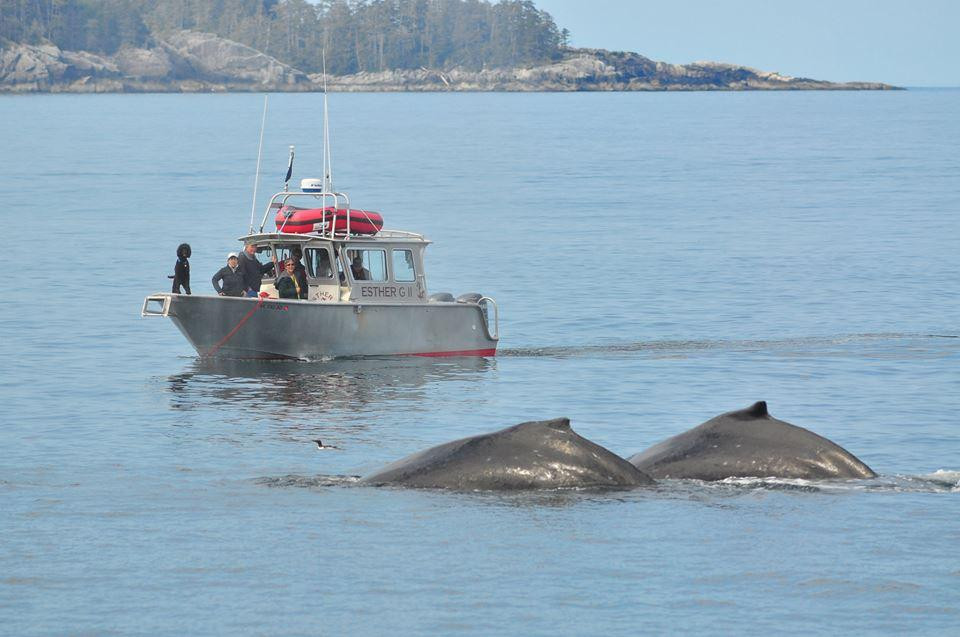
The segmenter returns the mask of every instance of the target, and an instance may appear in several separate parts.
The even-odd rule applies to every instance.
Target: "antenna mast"
[[[332,171],[332,157],[330,147],[328,115],[327,88],[327,77],[325,59],[325,46],[322,50],[323,84],[323,171],[324,175],[323,180],[323,188],[324,192],[333,192]]]
[[[252,234],[254,225],[254,219],[258,187],[260,176],[260,172],[262,152],[262,145],[267,111],[268,95],[264,94],[264,105],[259,142],[255,181],[252,200],[250,224],[248,233]]]

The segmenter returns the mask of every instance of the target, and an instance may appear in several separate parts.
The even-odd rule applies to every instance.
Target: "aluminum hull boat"
[[[494,356],[498,340],[489,332],[485,307],[476,303],[441,302],[437,303],[396,304],[318,303],[305,300],[243,298],[172,294],[151,295],[145,304],[145,313],[168,316],[201,356],[248,359],[288,359],[311,360],[333,357],[399,355],[426,356]]]
[[[494,299],[474,292],[455,297],[446,292],[429,295],[423,254],[430,241],[415,232],[383,229],[383,217],[378,213],[351,207],[348,195],[333,190],[326,149],[324,179],[303,179],[299,192],[288,189],[294,152],[292,146],[284,190],[272,196],[256,233],[251,216],[250,233],[240,238],[244,254],[228,253],[227,264],[214,275],[211,282],[217,295],[181,295],[175,279],[173,292],[147,296],[140,315],[169,317],[202,357],[311,360],[340,357],[401,355],[414,356],[494,356],[499,338],[499,312]],[[274,214],[275,232],[263,231],[269,215]],[[292,205],[306,200],[310,207]]]

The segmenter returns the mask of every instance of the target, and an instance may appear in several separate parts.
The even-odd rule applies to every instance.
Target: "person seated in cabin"
[[[239,261],[242,274],[244,281],[244,293],[250,297],[257,297],[260,291],[262,275],[268,273],[275,268],[276,256],[273,262],[262,263],[256,258],[257,247],[253,244],[247,244],[242,253]]]
[[[335,246],[333,249],[333,260],[336,265],[337,270],[339,279],[339,283],[341,287],[346,286],[346,275],[344,271],[342,263],[340,259],[340,254],[339,249]],[[334,267],[331,263],[331,269]]]
[[[302,275],[303,280],[306,280],[307,273],[305,265],[302,263],[303,251],[300,246],[294,246],[291,251],[291,257],[293,258],[295,265],[295,271]]]
[[[280,298],[289,299],[307,299],[308,287],[305,272],[301,273],[296,270],[296,261],[292,258],[285,260],[284,267],[285,271],[276,279],[275,284],[276,289]]]
[[[321,279],[329,279],[333,277],[333,267],[327,250],[320,249],[313,251],[313,259],[312,268],[314,271],[314,277]]]
[[[245,285],[242,270],[241,272],[239,265],[237,253],[229,253],[227,260],[227,265],[222,268],[213,276],[212,281],[214,288],[220,296],[229,296],[240,297],[244,295],[244,289]]]
[[[317,278],[329,279],[333,277],[333,267],[330,261],[329,254],[325,251],[320,251],[317,266]]]
[[[370,280],[370,273],[368,269],[364,268],[362,258],[359,254],[353,257],[351,265],[351,272],[354,280]]]
[[[175,274],[169,278],[173,279],[172,288],[172,293],[178,294],[182,293],[181,288],[186,295],[191,295],[189,259],[192,253],[190,245],[186,243],[182,243],[178,247],[176,252],[178,259],[175,265]]]

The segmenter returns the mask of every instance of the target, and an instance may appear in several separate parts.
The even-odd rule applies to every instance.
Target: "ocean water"
[[[435,242],[427,252],[429,291],[483,292],[499,302],[502,339],[496,359],[370,359],[298,363],[202,362],[170,322],[138,316],[144,295],[168,289],[178,243],[191,242],[194,291],[200,293],[249,225],[262,97],[255,95],[0,96],[0,185],[8,283],[0,308],[0,449],[0,633],[7,635],[360,634],[616,634],[700,632],[730,634],[957,634],[960,623],[960,89],[882,93],[492,94],[331,94],[334,181],[358,206],[383,211],[389,227],[421,231]],[[614,493],[459,494],[356,487],[353,478],[427,446],[529,420],[568,416],[577,432],[624,456],[756,399],[767,401],[774,416],[812,429],[850,450],[881,474],[876,480],[832,483],[766,480],[662,483],[656,488]],[[295,179],[321,174],[321,96],[272,95],[269,103],[257,221],[271,192],[281,189],[288,144],[297,145]]]

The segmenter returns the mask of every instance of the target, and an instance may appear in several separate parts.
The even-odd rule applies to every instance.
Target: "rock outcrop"
[[[162,92],[315,90],[306,74],[245,45],[207,33],[181,31],[157,42],[153,48],[146,49],[125,47],[109,57],[83,52],[61,50],[53,44],[34,45],[16,44],[0,49],[0,92]]]
[[[208,33],[181,31],[156,40],[150,49],[125,48],[108,57],[87,52],[62,50],[51,44],[34,45],[12,44],[0,49],[0,92],[195,92],[218,91],[314,91],[323,89],[322,76],[306,74],[248,46]],[[530,68],[444,71],[427,69],[397,70],[328,77],[328,88],[335,91],[646,91],[709,90],[880,90],[896,88],[885,84],[860,82],[836,83],[788,76],[735,65],[707,62],[678,65],[654,61],[635,53],[588,49],[570,49],[562,61]]]
[[[193,78],[213,82],[222,82],[228,84],[246,84],[254,87],[269,86],[278,90],[310,82],[306,74],[248,46],[212,34],[187,31],[182,31],[171,36],[162,44],[172,49],[190,63],[198,72],[199,77]]]
[[[51,44],[35,46],[18,45],[0,50],[0,87],[7,92],[34,92],[58,89],[74,92],[84,92],[91,79],[96,78],[108,90],[116,91],[123,89],[118,80],[123,76],[117,65],[108,59],[86,52],[63,51]]]
[[[425,69],[389,71],[328,78],[328,88],[339,91],[652,91],[685,90],[879,90],[896,88],[885,84],[860,82],[837,83],[794,77],[734,65],[711,62],[677,65],[654,61],[635,53],[588,49],[572,50],[563,61],[533,68],[484,70],[477,72],[459,70],[443,71]],[[310,76],[315,83],[322,78]]]

